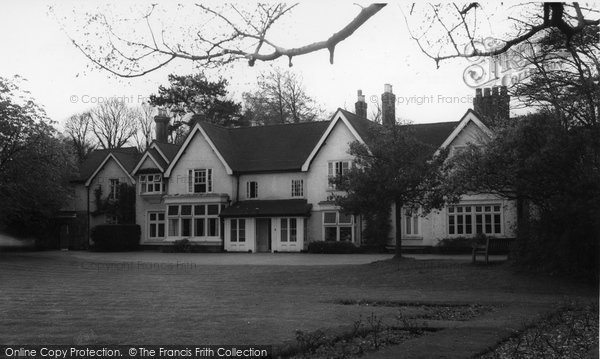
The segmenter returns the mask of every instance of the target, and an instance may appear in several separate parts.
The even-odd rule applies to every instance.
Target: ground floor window
[[[482,234],[490,235],[502,233],[502,216],[500,204],[492,204],[484,205],[476,204],[474,205],[461,205],[448,207],[448,234],[453,235],[459,235]]]
[[[165,212],[149,212],[149,227],[148,238],[165,238]]]
[[[404,234],[408,236],[416,236],[420,234],[419,224],[420,218],[418,214],[414,212],[406,212],[404,216],[403,215],[404,221],[403,219],[404,224],[403,229]]]
[[[338,212],[330,211],[332,212],[323,212],[324,241],[354,241],[354,227],[353,225],[354,221],[353,216]]]
[[[230,241],[233,242],[244,242],[246,241],[245,228],[245,219],[231,219],[230,232]]]
[[[204,204],[198,205],[187,204],[183,205],[169,205],[167,210],[168,224],[168,236],[173,237],[220,237],[220,228],[219,215],[221,207],[219,204]]]
[[[296,218],[280,218],[281,230],[281,242],[297,242],[297,222]]]

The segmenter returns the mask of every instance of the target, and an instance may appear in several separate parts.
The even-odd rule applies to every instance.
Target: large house
[[[136,186],[136,221],[141,227],[141,244],[150,246],[163,245],[182,239],[217,250],[244,252],[296,252],[307,248],[308,243],[314,241],[350,241],[360,245],[364,224],[360,217],[342,213],[332,200],[336,189],[329,178],[345,173],[354,159],[347,152],[352,141],[365,142],[374,123],[366,119],[366,101],[360,91],[355,114],[339,108],[328,121],[254,127],[226,128],[197,119],[184,143],[180,146],[167,143],[168,116],[156,116],[156,139],[139,159],[130,149],[95,152],[82,168],[78,209],[87,211],[90,227],[101,222],[112,223],[117,219],[92,216],[95,204],[89,194],[99,186],[112,196],[115,183],[126,182]],[[495,237],[515,238],[516,211],[514,202],[492,195],[464,195],[460,202],[424,216],[403,213],[401,229],[404,246],[421,247],[436,246],[442,239],[486,233]],[[479,90],[474,104],[478,112],[469,109],[459,121],[411,125],[417,138],[435,148],[448,148],[451,155],[470,143],[482,143],[493,134],[482,120],[493,110],[508,111],[508,98],[504,92],[486,90],[483,96]],[[390,85],[386,85],[382,99],[384,124],[395,122],[394,96]],[[389,245],[393,246],[396,227],[393,213]]]

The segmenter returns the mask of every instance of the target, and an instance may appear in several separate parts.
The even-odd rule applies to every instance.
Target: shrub
[[[94,243],[94,249],[102,251],[120,251],[135,250],[139,248],[141,232],[140,226],[133,224],[109,224],[105,225],[99,225],[94,227],[91,232],[91,238]]]
[[[308,253],[338,254],[358,253],[362,251],[357,246],[350,242],[346,241],[316,241],[314,242],[310,242],[308,246]]]
[[[474,243],[476,243],[475,238],[459,237],[451,237],[449,238],[445,238],[440,241],[437,246],[433,248],[434,252],[445,254],[458,254],[471,253]]]
[[[169,249],[169,252],[174,253],[188,253],[192,252],[192,246],[189,240],[187,239],[181,239],[173,242]]]

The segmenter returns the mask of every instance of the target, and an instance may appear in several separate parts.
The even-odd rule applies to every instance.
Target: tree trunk
[[[396,199],[395,204],[395,243],[396,241],[395,250],[395,254],[394,258],[400,259],[402,254],[402,245],[401,240],[402,234],[401,230],[402,214],[402,203]]]

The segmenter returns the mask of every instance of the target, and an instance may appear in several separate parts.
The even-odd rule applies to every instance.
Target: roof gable
[[[112,154],[115,159],[128,175],[135,167],[138,161],[139,153],[135,147],[125,147],[127,148],[109,149],[101,149],[92,151],[88,156],[86,160],[79,165],[79,178],[74,181],[79,182],[87,182],[90,177],[96,174],[96,173],[104,164],[109,154]]]
[[[473,123],[484,132],[487,136],[492,137],[493,134],[491,130],[480,120],[478,115],[471,109],[468,109],[451,133],[444,141],[439,147],[438,151],[435,153],[439,153],[439,149],[445,148],[451,144],[457,137],[466,127],[469,123]]]
[[[133,184],[135,182],[134,178],[131,176],[130,172],[124,165],[116,155],[118,153],[109,152],[101,163],[87,180],[86,179],[85,186],[88,187],[91,183],[91,182],[95,177],[110,160],[114,160],[116,163],[127,176]],[[129,164],[132,162],[128,160]],[[126,156],[120,156],[123,158]]]

